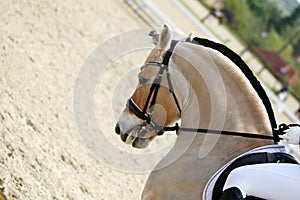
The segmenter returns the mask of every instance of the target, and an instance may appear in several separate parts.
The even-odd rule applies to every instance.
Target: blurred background
[[[248,50],[262,62],[263,68],[257,73],[260,74],[264,70],[270,71],[275,78],[283,85],[283,88],[278,88],[278,85],[271,83],[266,83],[275,93],[279,90],[285,88],[299,101],[300,99],[300,81],[298,77],[300,70],[300,5],[298,0],[266,0],[262,1],[258,0],[243,0],[239,1],[235,0],[205,0],[200,2],[208,9],[210,9],[212,15],[219,19],[220,23],[227,27],[246,47],[245,51]],[[201,20],[205,22],[205,18]]]

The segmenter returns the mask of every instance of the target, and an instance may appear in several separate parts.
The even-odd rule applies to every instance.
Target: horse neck
[[[228,59],[219,55],[216,51],[204,48],[197,45],[188,44],[177,47],[177,52],[173,57],[174,65],[178,67],[188,84],[175,84],[185,86],[182,88],[177,88],[177,91],[185,91],[181,99],[182,104],[181,127],[209,129],[223,130],[239,132],[247,132],[270,135],[272,132],[268,116],[263,104],[260,98],[243,73]],[[272,143],[272,141],[247,139],[237,137],[233,140],[229,137],[224,137],[227,141],[227,145],[243,142],[242,151],[256,147]],[[216,141],[216,136],[209,136],[211,139],[214,147]],[[204,140],[205,137],[197,136],[198,140]],[[236,153],[240,152],[235,149]]]

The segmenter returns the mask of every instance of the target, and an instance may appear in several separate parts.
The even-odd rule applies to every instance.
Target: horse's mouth
[[[138,126],[134,128],[127,134],[121,134],[121,140],[127,144],[131,145],[136,148],[147,148],[151,143],[151,142],[148,137],[145,136],[149,135],[148,131],[146,130],[145,126]]]
[[[142,130],[142,126],[138,126],[136,127],[132,130],[130,132],[127,136],[126,140],[124,142],[127,144],[133,144],[134,140],[138,137],[139,134]]]

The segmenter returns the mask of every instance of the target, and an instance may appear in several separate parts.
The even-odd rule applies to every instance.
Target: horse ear
[[[172,31],[170,27],[166,24],[164,24],[160,35],[159,34],[159,39],[157,44],[156,47],[162,52],[163,52],[167,49],[169,48],[169,44],[172,36]]]

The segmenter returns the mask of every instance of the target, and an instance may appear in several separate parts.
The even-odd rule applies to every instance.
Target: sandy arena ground
[[[129,10],[122,0],[106,1],[102,0],[98,1],[94,0],[81,1],[77,0],[57,1],[5,0],[0,3],[0,63],[0,135],[0,191],[6,195],[8,200],[44,199],[83,199],[87,200],[114,199],[139,199],[145,181],[148,173],[129,173],[105,165],[93,157],[88,149],[82,143],[75,125],[73,106],[73,94],[77,76],[83,63],[93,50],[107,39],[123,32],[145,26],[143,22]],[[113,141],[118,145],[123,145],[113,131],[115,121],[110,120],[106,128],[108,129]],[[119,73],[118,77],[122,76],[122,72],[130,69],[131,60],[127,59],[122,64],[121,73],[117,68],[111,73]],[[145,57],[144,53],[135,63],[141,63]],[[102,111],[98,110],[98,115],[104,115]],[[108,83],[107,91],[111,90]],[[101,86],[97,93],[101,93]],[[125,99],[122,103],[124,107]],[[117,109],[121,110],[121,106]]]

